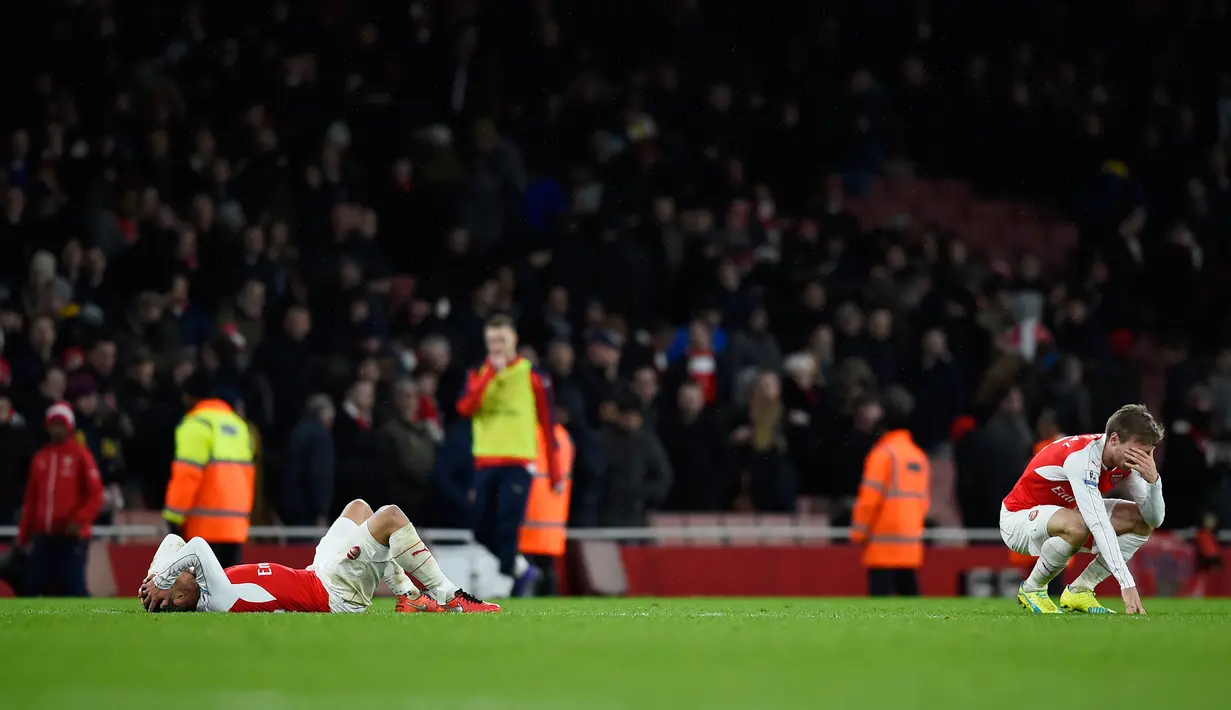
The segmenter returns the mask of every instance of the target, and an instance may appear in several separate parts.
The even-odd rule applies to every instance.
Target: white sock
[[[398,562],[391,561],[386,563],[382,575],[382,580],[390,590],[393,593],[398,596],[408,596],[417,597],[419,592]]]
[[[390,535],[389,542],[392,557],[411,577],[418,581],[439,604],[448,601],[460,588],[447,578],[412,524],[408,524]]]
[[[530,565],[527,559],[519,553],[515,559],[514,568],[514,577],[519,578],[528,571]]]
[[[1100,583],[1111,575],[1101,552],[1086,568],[1073,583],[1069,585],[1072,590],[1076,592],[1093,590]],[[1122,555],[1126,563],[1148,540],[1150,535],[1142,535],[1134,533],[1128,533],[1117,537],[1117,542]]]
[[[1050,581],[1062,572],[1070,559],[1079,549],[1060,537],[1051,537],[1043,543],[1038,559],[1030,574],[1023,584],[1023,588],[1027,591],[1037,591],[1045,589]]]

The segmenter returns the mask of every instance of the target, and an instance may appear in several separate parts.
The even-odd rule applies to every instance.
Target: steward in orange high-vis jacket
[[[554,435],[555,440],[554,453],[556,461],[555,466],[561,477],[561,484],[553,486],[547,472],[549,468],[548,458],[550,450],[542,429],[539,433],[539,455],[532,473],[532,481],[525,516],[520,533],[519,550],[523,555],[532,556],[559,557],[564,554],[571,493],[571,472],[575,454],[574,446],[568,433],[561,424],[556,424]]]
[[[871,596],[913,596],[919,594],[917,572],[923,561],[923,531],[930,500],[930,468],[927,456],[915,443],[906,427],[913,405],[910,395],[901,389],[893,389],[886,395],[884,403],[885,415],[882,425],[886,431],[873,447],[865,461],[864,473],[852,517],[851,541],[863,547],[862,561],[868,572],[868,591]]]
[[[184,385],[184,401],[189,410],[176,430],[176,454],[166,495],[163,517],[180,528],[184,538],[201,537],[210,544],[224,568],[240,564],[243,545],[247,540],[254,495],[253,443],[246,421],[221,400],[212,398],[212,381],[203,373],[196,373]]]

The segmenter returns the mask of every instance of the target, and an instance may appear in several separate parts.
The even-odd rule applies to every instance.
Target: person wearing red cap
[[[103,503],[103,488],[99,470],[91,453],[72,436],[75,423],[72,408],[66,402],[57,402],[47,409],[45,418],[49,443],[40,448],[31,463],[19,528],[18,544],[28,551],[29,559],[25,582],[25,594],[38,597],[49,591],[68,596],[86,596],[85,571],[91,526]]]

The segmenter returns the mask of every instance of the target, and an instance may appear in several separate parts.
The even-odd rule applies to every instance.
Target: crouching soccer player
[[[397,506],[387,506],[374,513],[363,500],[350,502],[316,547],[313,564],[303,571],[269,563],[233,566],[224,570],[207,542],[197,537],[186,543],[173,534],[163,540],[138,595],[148,611],[268,612],[365,612],[381,580],[397,595],[396,612],[497,612],[501,607],[480,600],[462,590],[446,577],[404,513]]]
[[[1039,558],[1018,592],[1019,604],[1037,614],[1061,612],[1047,594],[1047,584],[1064,570],[1069,560],[1093,538],[1096,559],[1061,594],[1060,606],[1071,611],[1106,614],[1111,612],[1099,603],[1093,592],[1097,584],[1113,574],[1119,583],[1127,614],[1145,613],[1127,562],[1147,541],[1152,531],[1162,523],[1165,511],[1160,478],[1153,457],[1154,446],[1164,437],[1162,428],[1143,405],[1126,405],[1110,416],[1104,433],[1061,438],[1040,450],[1002,504],[1000,519],[1001,536],[1011,550]],[[1106,499],[1102,496],[1124,481],[1132,500]]]

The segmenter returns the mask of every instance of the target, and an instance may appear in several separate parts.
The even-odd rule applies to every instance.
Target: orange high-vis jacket
[[[557,423],[554,428],[555,439],[556,471],[562,478],[562,489],[560,493],[554,492],[549,474],[548,445],[542,426],[538,431],[538,458],[532,470],[533,476],[524,519],[519,538],[519,550],[522,554],[558,557],[564,555],[566,543],[566,530],[569,513],[575,447],[564,427]]]
[[[924,524],[930,501],[929,489],[930,467],[926,455],[912,440],[908,430],[889,431],[874,445],[865,461],[864,474],[852,516],[851,540],[864,546],[862,558],[864,566],[875,568],[916,568],[922,565]]]
[[[176,430],[176,454],[167,490],[163,518],[182,527],[184,538],[200,537],[211,543],[243,543],[247,540],[254,495],[253,443],[247,423],[221,400],[209,399],[200,402],[186,414]]]

